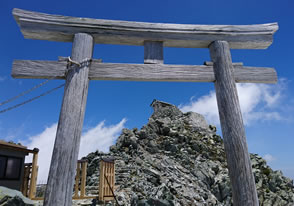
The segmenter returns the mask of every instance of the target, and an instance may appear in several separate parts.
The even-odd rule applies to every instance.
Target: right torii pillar
[[[244,126],[235,82],[234,75],[234,69],[232,63],[229,45],[227,41],[214,41],[209,46],[211,58],[213,62],[213,67],[216,81],[215,82],[215,88],[221,126],[224,142],[225,151],[227,158],[230,180],[231,180],[233,201],[235,206],[257,206],[259,205],[254,176],[253,175],[246,139]]]

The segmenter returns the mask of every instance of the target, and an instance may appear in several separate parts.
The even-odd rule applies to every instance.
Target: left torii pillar
[[[88,89],[89,80],[88,76],[89,70],[89,65],[82,64],[82,65],[73,64],[68,68],[68,72],[66,76],[66,82],[62,106],[60,114],[56,136],[52,157],[49,174],[45,195],[44,206],[68,206],[72,204],[72,200],[73,186],[77,162],[80,143],[81,134],[84,118]],[[74,35],[71,59],[76,62],[81,62],[87,59],[91,59],[92,57],[94,41],[91,35],[84,33],[79,33]]]

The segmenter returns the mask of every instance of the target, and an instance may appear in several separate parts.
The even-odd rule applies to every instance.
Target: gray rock
[[[223,141],[221,137],[215,134],[216,130],[215,126],[208,125],[202,115],[194,113],[187,113],[183,114],[176,106],[156,100],[150,105],[154,108],[154,112],[149,119],[149,121],[141,130],[135,129],[132,130],[124,129],[118,139],[115,146],[111,147],[111,153],[105,154],[98,152],[92,153],[87,156],[89,166],[87,176],[88,191],[90,192],[92,187],[99,184],[99,159],[102,157],[111,157],[115,157],[116,179],[117,188],[115,192],[118,199],[121,205],[196,205],[204,206],[208,205],[221,206],[228,206],[232,205],[232,193],[225,155]],[[283,176],[281,172],[272,170],[261,157],[255,154],[250,155],[257,188],[260,205],[271,206],[284,206],[293,205],[294,201],[294,190],[293,181]]]
[[[6,187],[0,186],[0,205],[3,206],[34,206],[35,204],[33,201],[23,196],[21,192],[7,188]]]
[[[203,115],[193,112],[188,112],[184,115],[186,115],[188,120],[188,124],[189,124],[194,127],[199,128],[208,129],[209,127]]]
[[[170,201],[157,199],[151,198],[147,200],[140,200],[137,205],[140,206],[174,206],[174,204]]]

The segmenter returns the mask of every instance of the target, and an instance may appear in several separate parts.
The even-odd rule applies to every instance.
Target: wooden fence
[[[86,160],[78,160],[76,172],[75,182],[74,191],[74,199],[84,199],[85,197],[85,189],[86,183],[87,167],[88,161]]]
[[[35,152],[33,155],[33,159],[32,163],[25,163],[24,168],[24,174],[21,189],[22,194],[26,197],[30,198],[31,199],[35,198],[36,194],[36,187],[38,171],[37,161],[38,157],[38,150],[34,150]]]
[[[86,196],[86,189],[85,191],[86,184],[86,180],[88,161],[86,160],[78,160],[77,163],[76,174],[75,179],[74,190],[74,194],[72,198],[73,199],[95,199],[98,197],[96,196]],[[27,163],[25,169],[25,177],[29,177],[31,172],[31,163]],[[35,197],[35,195],[31,197],[27,196],[28,197],[31,199],[36,200],[42,200],[45,198],[43,197]],[[24,185],[25,188],[28,188],[28,182],[29,178],[26,178],[27,180]],[[34,195],[36,192],[36,184],[34,187]],[[27,194],[27,192],[23,192],[23,194]]]

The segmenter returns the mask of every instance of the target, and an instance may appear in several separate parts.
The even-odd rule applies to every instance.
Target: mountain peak
[[[154,110],[147,124],[140,129],[123,129],[122,133],[118,138],[116,144],[111,147],[109,155],[98,152],[89,154],[86,158],[89,162],[87,185],[92,186],[98,185],[99,165],[99,159],[102,157],[114,157],[116,169],[116,182],[117,188],[115,193],[121,205],[161,205],[165,206],[178,205],[208,205],[227,206],[232,205],[232,195],[223,142],[222,138],[216,134],[215,126],[208,125],[202,115],[194,112],[183,113],[174,105],[164,102],[158,100],[154,100],[151,105]],[[294,190],[293,181],[288,178],[284,177],[280,171],[273,171],[260,156],[254,154],[250,154],[257,188],[260,205],[269,205],[273,206],[290,205],[294,202]]]

